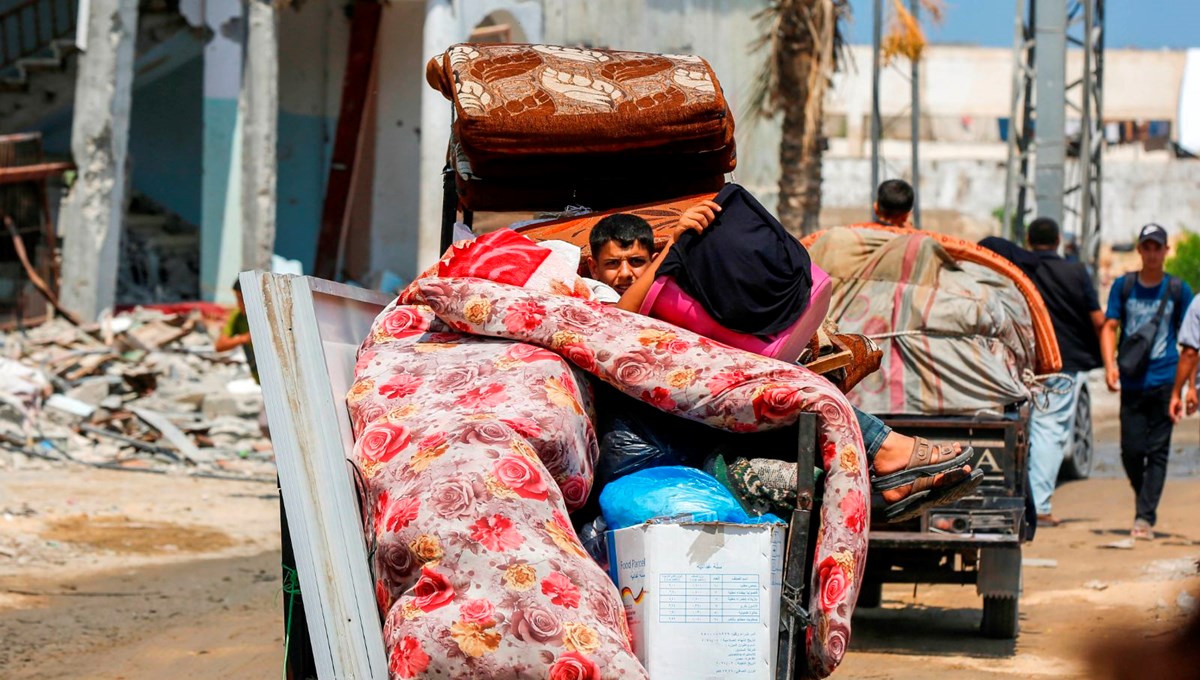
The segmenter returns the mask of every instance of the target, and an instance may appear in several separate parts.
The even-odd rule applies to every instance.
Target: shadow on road
[[[914,604],[898,608],[856,608],[853,620],[853,648],[859,652],[937,656],[962,656],[980,658],[1006,658],[1015,655],[1016,641],[988,639],[979,633],[981,609],[955,609]]]

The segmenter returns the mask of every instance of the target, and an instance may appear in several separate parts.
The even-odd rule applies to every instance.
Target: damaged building
[[[235,275],[244,269],[269,268],[276,257],[292,261],[295,271],[392,290],[438,256],[442,184],[451,119],[449,102],[425,84],[425,63],[448,46],[463,41],[529,42],[703,54],[717,71],[739,124],[737,181],[772,203],[778,178],[779,124],[743,116],[763,54],[749,49],[762,30],[755,16],[766,3],[710,0],[646,3],[639,0],[397,0],[387,3],[346,0],[251,1],[213,0],[0,0],[0,24],[7,33],[0,54],[0,134],[40,132],[44,161],[76,169],[47,175],[41,230],[63,248],[44,264],[63,305],[92,320],[108,307],[202,299],[230,304]],[[922,204],[933,229],[951,229],[964,220],[989,230],[1004,196],[994,187],[1003,174],[1009,99],[1003,87],[963,102],[952,74],[958,64],[1008,73],[1012,54],[1006,49],[931,46],[922,93]],[[857,65],[836,75],[825,110],[824,224],[839,224],[867,215],[869,172],[863,139],[870,68],[857,48],[851,56]],[[1181,138],[1185,122],[1175,114],[1187,73],[1200,70],[1200,60],[1178,51],[1113,50],[1107,61],[1107,109],[1124,119],[1166,122],[1173,138]],[[1156,177],[1153,187],[1130,187],[1185,196],[1200,176],[1197,165],[1148,149],[1107,163],[1105,184],[1144,175]],[[1136,192],[1114,187],[1103,194],[1115,230],[1136,210]],[[1174,231],[1196,205],[1168,203],[1158,220]],[[1149,69],[1158,74],[1153,102],[1140,94],[1139,77]],[[9,255],[0,252],[0,276],[19,274]],[[882,86],[895,90],[899,76],[888,71]],[[884,137],[885,150],[908,141]],[[890,121],[906,114],[884,107]]]

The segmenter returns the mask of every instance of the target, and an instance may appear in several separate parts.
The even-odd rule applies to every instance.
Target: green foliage
[[[1195,290],[1200,284],[1200,234],[1186,231],[1173,247],[1174,254],[1167,259],[1165,267],[1167,272],[1184,280]]]
[[[1004,224],[1004,216],[1005,208],[1002,206],[994,209],[991,213],[996,222],[1000,224],[1002,230],[1000,235],[1004,238],[1012,238],[1015,234],[1018,239],[1023,239],[1027,225],[1015,214],[1011,216],[1011,224],[1007,225]],[[1022,247],[1027,247],[1023,241],[1017,243]]]

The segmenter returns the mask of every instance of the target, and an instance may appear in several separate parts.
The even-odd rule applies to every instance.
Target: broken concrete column
[[[93,320],[115,303],[120,237],[128,200],[127,149],[138,16],[138,0],[91,0],[87,24],[87,51],[79,57],[72,129],[72,155],[78,167],[77,178],[63,206],[61,222],[64,237],[61,298],[63,305],[85,319]]]
[[[274,249],[276,218],[278,90],[278,20],[274,4],[268,0],[250,0],[247,5],[247,44],[239,103],[239,111],[242,122],[242,191],[241,195],[242,235],[242,268],[269,270]]]

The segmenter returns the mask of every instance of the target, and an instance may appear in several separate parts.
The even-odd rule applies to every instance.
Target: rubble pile
[[[57,318],[24,332],[0,334],[0,468],[83,464],[102,468],[274,482],[274,457],[259,421],[262,393],[250,374],[242,349],[221,354],[213,351],[213,341],[220,329],[220,319],[205,319],[198,310],[183,314],[165,314],[154,309],[141,308],[80,328]]]

